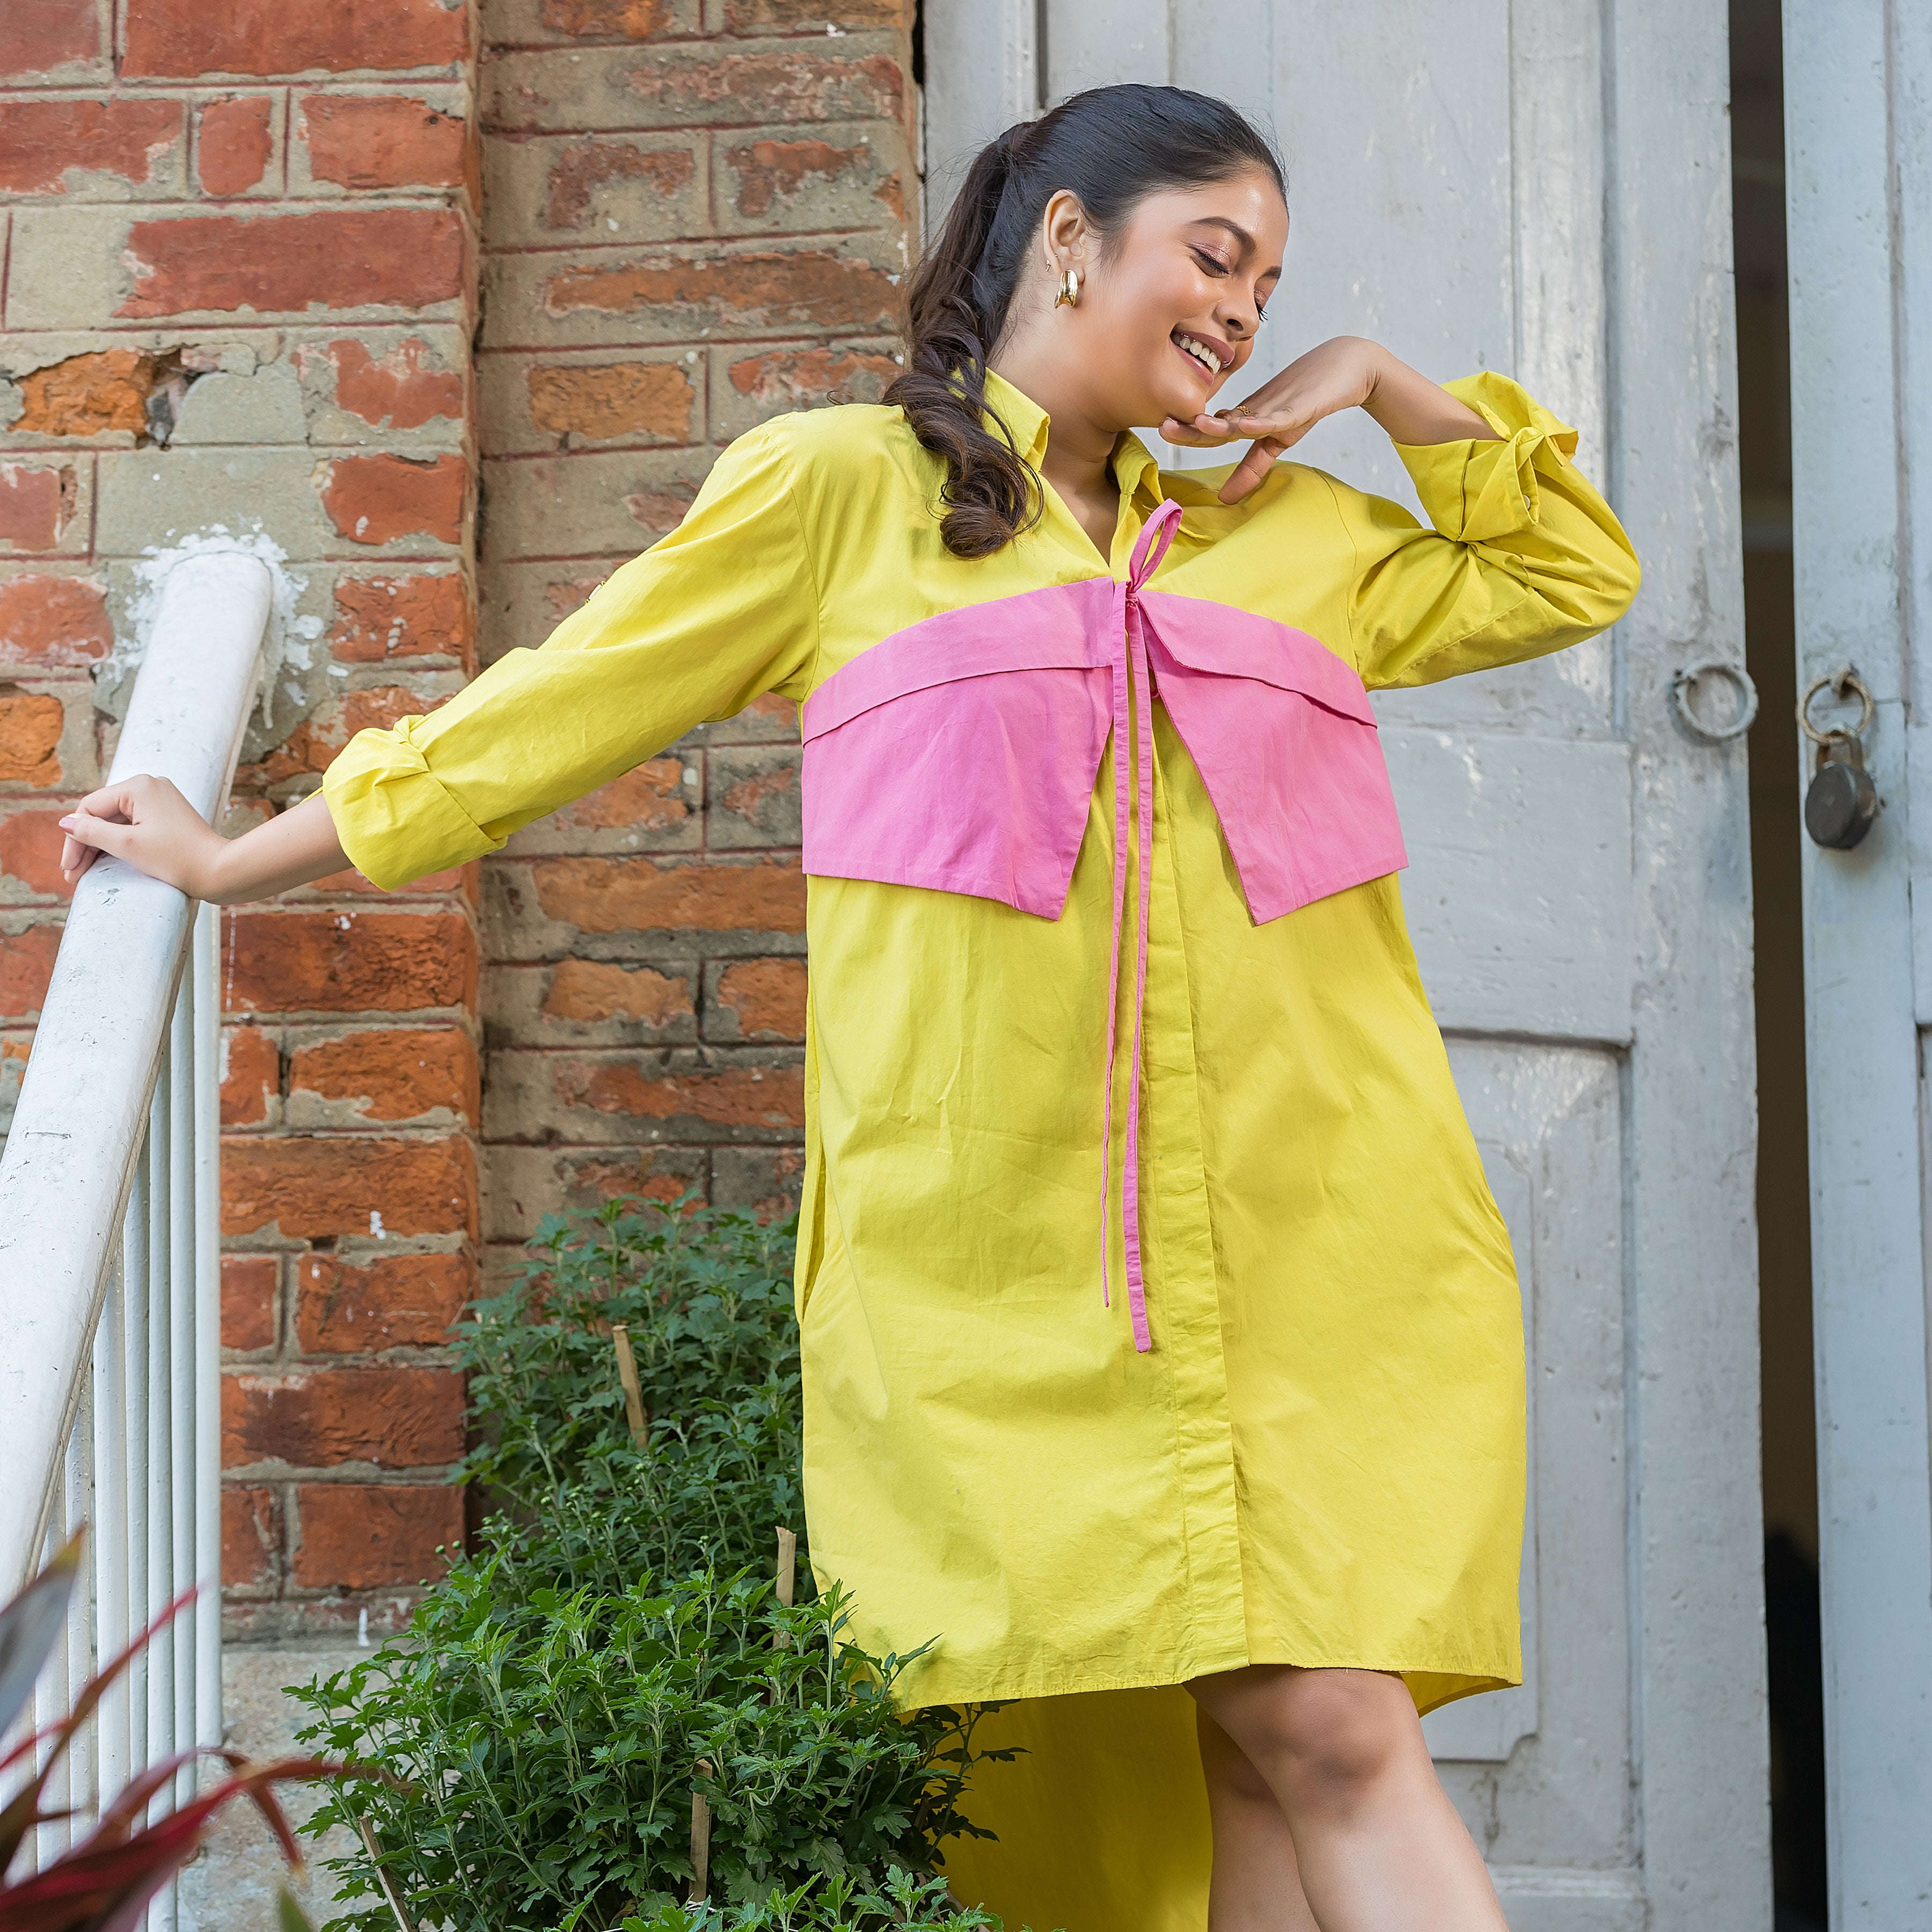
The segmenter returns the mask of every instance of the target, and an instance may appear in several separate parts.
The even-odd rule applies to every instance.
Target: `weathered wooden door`
[[[1758,1485],[1750,895],[1744,753],[1689,730],[1673,704],[1674,674],[1700,662],[1744,660],[1733,413],[1725,15],[1719,0],[926,0],[926,116],[928,206],[941,208],[970,147],[1067,92],[1120,80],[1171,81],[1226,97],[1275,128],[1289,167],[1293,236],[1262,352],[1274,364],[1334,333],[1366,333],[1444,376],[1487,366],[1514,374],[1581,432],[1581,458],[1626,519],[1646,570],[1641,598],[1616,634],[1545,664],[1400,695],[1379,706],[1413,861],[1403,896],[1424,972],[1520,1260],[1530,1342],[1532,1486],[1522,1581],[1526,1682],[1432,1717],[1430,1739],[1520,1928],[1760,1932],[1770,1924]],[[1371,423],[1326,424],[1297,454],[1412,503],[1403,472]]]
[[[1834,1932],[1932,1927],[1932,1442],[1928,1441],[1924,1046],[1932,1018],[1932,9],[1872,0],[1786,0],[1784,55],[1792,378],[1793,531],[1799,691],[1850,666],[1873,694],[1876,714],[1862,740],[1884,806],[1870,835],[1850,851],[1806,846],[1803,857],[1822,1621],[1829,1801],[1828,1854]],[[1862,706],[1837,704],[1828,688],[1813,706],[1819,727],[1856,725]],[[1793,724],[1793,783],[1808,782],[1812,761]]]

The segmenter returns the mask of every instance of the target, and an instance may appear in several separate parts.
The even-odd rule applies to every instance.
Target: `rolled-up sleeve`
[[[804,696],[818,645],[818,610],[812,557],[795,492],[783,422],[750,432],[722,454],[680,528],[615,573],[538,649],[511,651],[435,712],[358,734],[329,766],[323,787],[340,842],[356,867],[384,890],[499,849],[514,830],[632,769],[700,722],[731,716],[766,692]]]
[[[1598,632],[1620,617],[1637,592],[1640,573],[1633,546],[1604,500],[1574,465],[1577,436],[1510,379],[1487,372],[1444,386],[1488,422],[1494,436],[1428,446],[1396,446],[1430,522],[1424,526],[1400,506],[1329,481],[1357,560],[1350,610],[1351,641],[1360,673],[1370,688],[1416,685],[1553,652]]]

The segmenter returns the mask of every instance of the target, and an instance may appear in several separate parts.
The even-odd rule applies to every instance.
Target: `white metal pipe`
[[[148,1148],[150,1239],[146,1318],[148,1348],[147,1513],[147,1618],[151,1623],[174,1595],[173,1532],[172,1328],[169,1292],[173,1257],[172,1119],[170,1099],[174,1054],[171,1030],[150,1112]],[[164,1631],[147,1646],[146,1763],[152,1765],[169,1754],[174,1745],[173,1649],[171,1632]],[[158,1796],[149,1807],[150,1818],[161,1816],[169,1807]]]
[[[125,1221],[124,1256],[123,1453],[126,1472],[124,1539],[122,1547],[131,1641],[148,1622],[148,1330],[147,1312],[152,1226],[154,1150],[142,1145]],[[125,1677],[128,1774],[135,1774],[148,1762],[147,1712],[148,1651],[144,1648],[135,1654]]]
[[[26,1580],[54,1515],[62,1456],[74,1420],[114,1243],[188,939],[190,908],[182,893],[104,858],[80,883],[72,905],[0,1168],[0,1433],[17,1475],[0,1490],[0,1588]],[[256,683],[273,587],[266,565],[242,553],[206,553],[183,560],[166,581],[110,778],[148,772],[170,778],[202,814],[213,819],[224,799]]]
[[[172,1022],[169,1059],[170,1243],[167,1303],[170,1326],[170,1480],[172,1516],[169,1540],[173,1586],[177,1593],[196,1584],[195,1396],[196,1286],[196,1226],[195,974],[191,962],[183,975]],[[185,1749],[195,1740],[196,1631],[202,1606],[198,1600],[170,1628],[174,1707],[170,1726],[170,1748]],[[176,1802],[184,1804],[193,1797],[195,1774],[192,1766],[184,1767],[175,1781]]]
[[[124,1648],[128,1636],[125,1414],[124,1258],[120,1258],[112,1270],[94,1348],[91,1420],[94,1446],[94,1502],[91,1538],[94,1589],[97,1662],[104,1665]],[[105,1798],[124,1786],[129,1774],[127,1688],[122,1680],[105,1693],[98,1708],[95,1726],[97,1790]]]
[[[220,911],[205,904],[197,915],[191,962],[195,998],[194,1058],[195,1118],[194,1201],[195,1256],[194,1573],[201,1589],[196,1629],[194,1740],[202,1746],[216,1746],[223,1742],[220,1627],[221,1500],[220,1478],[220,1360],[219,1036],[221,1018],[219,988]]]

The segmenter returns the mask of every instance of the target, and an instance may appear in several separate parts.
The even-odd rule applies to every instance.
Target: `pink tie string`
[[[1124,918],[1130,782],[1137,802],[1137,934],[1132,1060],[1124,1140],[1121,1220],[1128,1298],[1136,1351],[1147,1353],[1152,1347],[1146,1307],[1140,1226],[1138,1169],[1142,1047],[1148,952],[1152,823],[1151,680],[1138,592],[1166,555],[1182,514],[1179,502],[1166,499],[1148,520],[1132,554],[1126,581],[1116,586],[1113,639],[1113,729],[1115,802],[1115,848],[1103,1109],[1101,1254],[1103,1303],[1109,1307],[1108,1196],[1111,1178],[1112,1099],[1117,1040],[1116,1020]]]

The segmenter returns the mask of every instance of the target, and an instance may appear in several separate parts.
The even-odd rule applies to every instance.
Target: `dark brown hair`
[[[1041,506],[1038,482],[995,417],[996,434],[986,425],[986,364],[1003,336],[1013,293],[1048,201],[1061,188],[1076,194],[1104,244],[1149,194],[1222,181],[1251,168],[1261,168],[1286,192],[1282,166],[1268,140],[1228,104],[1178,87],[1126,84],[1091,90],[1072,96],[1039,120],[1012,126],[976,155],[938,233],[922,254],[908,288],[906,370],[886,391],[923,446],[945,462],[941,534],[949,550],[964,558],[988,556],[1037,520]]]

